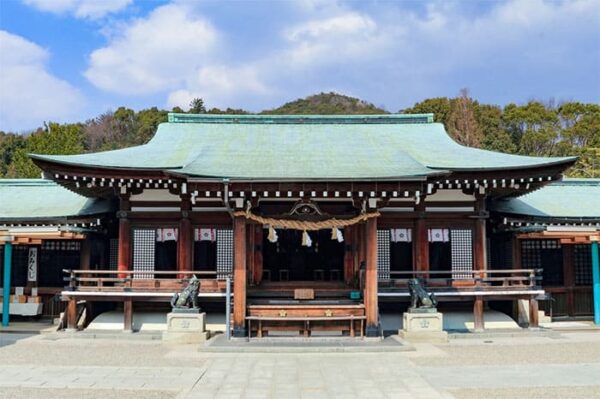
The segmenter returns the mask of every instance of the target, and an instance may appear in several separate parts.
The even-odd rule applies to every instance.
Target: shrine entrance
[[[308,232],[309,242],[303,241],[303,232],[298,230],[279,230],[277,242],[270,242],[267,238],[267,229],[263,232],[263,281],[283,282],[290,281],[300,281],[339,282],[343,280],[344,260],[344,243],[331,238],[331,230],[323,230]]]

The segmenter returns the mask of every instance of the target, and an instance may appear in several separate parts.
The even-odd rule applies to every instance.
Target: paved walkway
[[[600,333],[565,333],[561,339],[542,337],[456,340],[446,345],[419,344],[415,352],[368,353],[202,353],[194,346],[168,346],[160,343],[135,340],[71,339],[49,340],[43,336],[0,337],[6,345],[0,348],[0,398],[24,398],[31,399],[52,397],[87,398],[175,398],[359,398],[488,399],[556,397],[589,398],[600,393]],[[572,353],[581,353],[584,346],[587,356],[574,357]],[[554,391],[562,394],[552,396]]]

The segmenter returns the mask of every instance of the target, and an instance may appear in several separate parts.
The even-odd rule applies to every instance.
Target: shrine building
[[[474,331],[485,329],[484,309],[494,308],[521,320],[523,326],[538,327],[539,308],[556,317],[593,317],[594,309],[593,281],[597,283],[600,214],[597,202],[600,192],[600,180],[563,180],[563,173],[577,161],[575,157],[550,158],[513,155],[465,147],[454,142],[431,114],[347,115],[326,116],[306,115],[217,115],[169,114],[168,122],[160,124],[154,137],[147,144],[118,150],[76,155],[29,155],[43,171],[43,179],[0,181],[0,249],[3,253],[4,318],[8,323],[8,314],[66,314],[65,327],[76,328],[85,310],[88,319],[107,309],[123,309],[124,330],[133,330],[133,315],[137,309],[167,309],[173,293],[181,290],[193,274],[200,278],[200,303],[223,308],[231,281],[231,331],[235,337],[260,337],[288,330],[308,335],[314,331],[334,331],[343,335],[380,336],[382,310],[405,311],[409,302],[407,279],[422,278],[428,290],[436,294],[441,312],[464,308],[473,313]],[[596,294],[596,318],[600,324],[600,293]]]

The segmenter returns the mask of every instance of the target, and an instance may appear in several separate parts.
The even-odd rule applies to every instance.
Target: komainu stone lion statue
[[[408,285],[409,291],[411,298],[411,309],[426,308],[435,308],[437,305],[437,300],[433,293],[428,293],[425,289],[423,285],[421,280],[417,278],[413,278],[408,281]]]
[[[198,303],[198,296],[200,281],[194,274],[189,280],[186,288],[180,293],[175,293],[171,300],[171,304],[174,309],[195,309],[199,308]]]

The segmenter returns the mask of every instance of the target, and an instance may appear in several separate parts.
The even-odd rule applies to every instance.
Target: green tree
[[[37,131],[26,137],[24,148],[20,148],[15,152],[14,159],[12,166],[14,175],[20,177],[33,178],[40,177],[40,169],[36,167],[28,156],[28,153],[58,155],[66,155],[82,153],[84,149],[83,140],[83,124],[60,124],[51,122],[47,124],[46,128]]]
[[[485,104],[475,104],[475,116],[483,134],[483,137],[481,141],[481,147],[488,150],[511,153],[518,151],[507,131],[503,129],[502,122],[502,110],[500,106]]]
[[[136,135],[133,141],[133,145],[145,144],[153,137],[159,124],[162,123],[167,122],[168,118],[168,112],[164,110],[160,110],[156,107],[152,107],[138,112],[136,117],[137,127]]]
[[[560,129],[558,117],[556,109],[548,107],[539,101],[531,101],[521,107],[514,104],[510,104],[505,107],[502,118],[503,125],[505,129],[511,136],[520,153],[528,155],[546,156],[554,153],[557,144],[560,140],[559,133]]]
[[[203,98],[194,98],[190,103],[190,108],[189,113],[196,114],[202,114],[206,113],[206,109]]]
[[[15,154],[18,150],[25,147],[25,140],[23,136],[18,134],[1,132],[0,130],[0,177],[15,177],[13,172],[9,173],[10,168]]]
[[[425,100],[417,103],[412,107],[399,111],[402,113],[409,114],[430,113],[434,113],[434,121],[443,124],[447,129],[447,122],[451,112],[452,106],[452,100],[445,97],[439,97]]]

